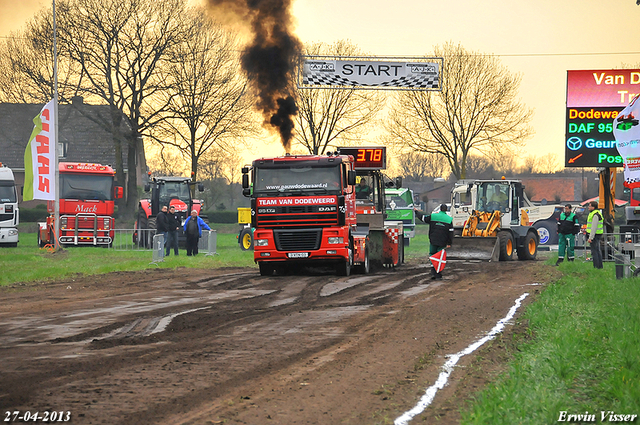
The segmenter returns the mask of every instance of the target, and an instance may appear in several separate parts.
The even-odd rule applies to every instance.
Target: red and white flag
[[[24,201],[37,199],[44,200],[55,200],[55,170],[57,158],[56,153],[55,127],[54,114],[54,104],[55,100],[52,100],[46,104],[38,115],[33,119],[34,127],[25,151],[24,158],[25,176],[23,196]]]
[[[446,252],[443,248],[442,250],[433,255],[429,257],[437,273],[439,273],[445,268],[446,262]]]

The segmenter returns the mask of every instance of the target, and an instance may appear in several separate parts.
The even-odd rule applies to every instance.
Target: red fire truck
[[[59,167],[59,212],[60,216],[58,241],[62,245],[109,246],[113,243],[115,221],[113,217],[114,209],[114,199],[123,198],[123,188],[114,186],[115,171],[108,165],[60,162]],[[48,201],[47,208],[50,214],[45,223],[39,223],[38,243],[41,247],[54,243],[54,201]]]
[[[243,168],[243,194],[251,199],[251,225],[254,229],[254,261],[258,263],[261,275],[270,275],[294,264],[326,264],[335,266],[339,275],[349,275],[353,266],[362,273],[368,273],[372,262],[380,265],[397,266],[403,261],[403,235],[402,222],[385,222],[384,176],[381,171],[386,167],[386,147],[369,147],[364,148],[345,148],[325,156],[315,155],[287,155],[283,157],[264,158],[253,161],[252,166]],[[356,187],[367,185],[366,197]]]

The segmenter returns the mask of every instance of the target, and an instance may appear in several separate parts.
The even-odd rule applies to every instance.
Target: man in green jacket
[[[432,256],[443,249],[451,247],[454,231],[452,224],[452,217],[447,214],[447,204],[442,204],[440,208],[440,212],[426,216],[422,211],[415,209],[416,215],[418,218],[429,225],[429,235],[430,245],[429,256]],[[436,269],[432,266],[431,271],[432,279],[442,279],[442,275],[441,272],[436,272]]]
[[[572,210],[572,206],[568,204],[564,206],[564,210],[560,215],[557,224],[557,230],[559,237],[558,259],[555,266],[557,266],[564,261],[565,253],[566,252],[568,261],[574,261],[575,235],[579,233],[580,229],[580,225],[577,216]]]

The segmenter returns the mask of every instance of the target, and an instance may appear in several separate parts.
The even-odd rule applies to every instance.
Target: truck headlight
[[[67,218],[65,217],[61,218],[60,219],[60,227],[64,229],[65,228],[67,227]]]
[[[329,237],[328,239],[328,243],[331,244],[343,244],[344,242],[344,238],[342,237]]]
[[[18,234],[18,230],[14,229],[10,229],[8,233],[10,237],[11,236],[17,236]]]
[[[258,239],[256,240],[255,241],[255,246],[268,246],[268,239]]]

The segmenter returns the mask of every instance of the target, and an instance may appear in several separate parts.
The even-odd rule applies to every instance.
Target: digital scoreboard
[[[616,117],[640,90],[640,69],[621,69],[619,70],[574,70],[567,71],[567,98],[565,140],[565,167],[613,167],[622,166],[623,161],[616,147],[616,142],[613,133],[613,122]]]
[[[613,133],[613,121],[617,115],[623,108],[567,108],[566,127],[565,160],[565,167],[611,167],[622,166],[622,158],[617,151],[615,139]]]
[[[343,147],[339,148],[340,155],[352,155],[354,158],[354,168],[361,169],[386,169],[386,146],[376,146],[374,147]]]

